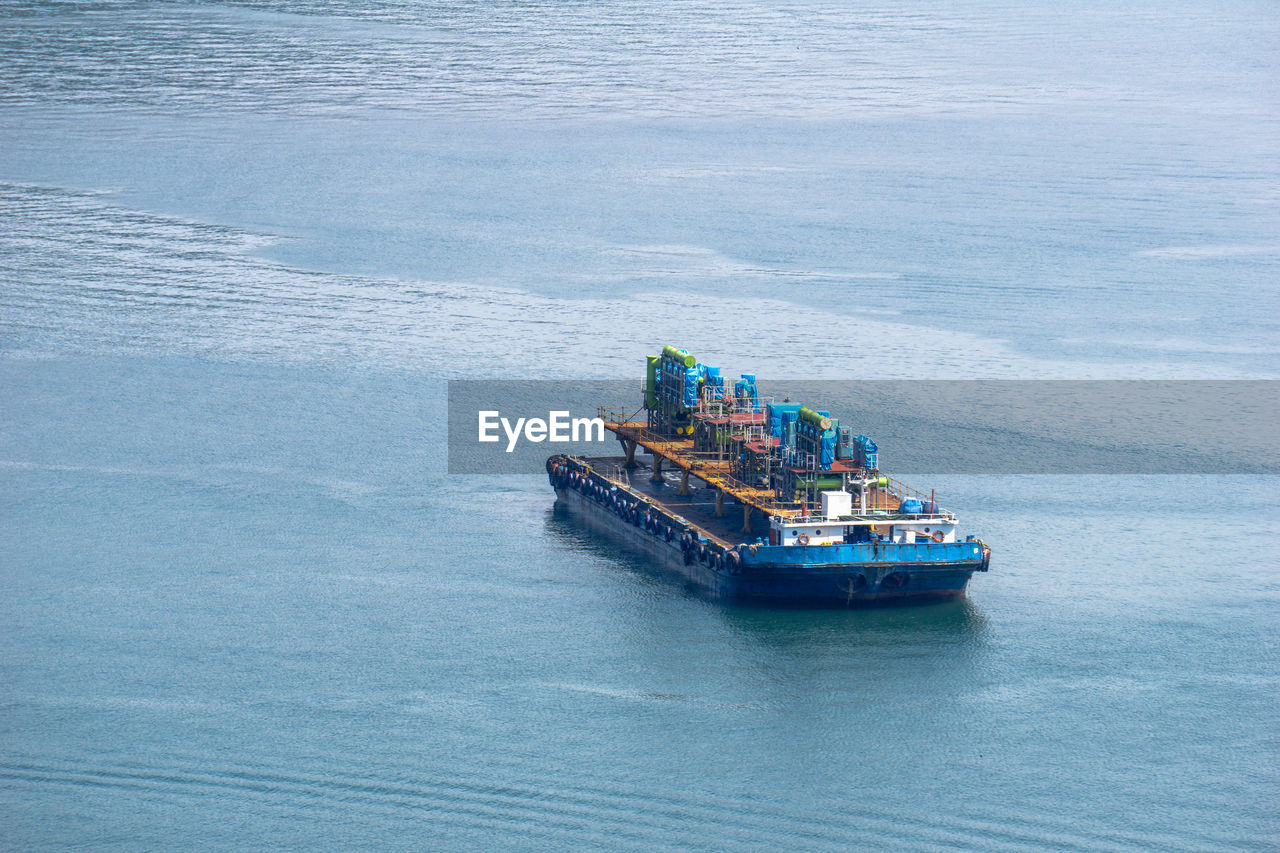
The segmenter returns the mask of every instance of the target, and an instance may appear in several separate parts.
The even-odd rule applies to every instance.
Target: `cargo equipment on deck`
[[[594,459],[555,456],[548,460],[548,472],[558,497],[599,529],[618,534],[718,593],[740,598],[837,603],[952,597],[962,594],[972,573],[989,569],[990,548],[972,536],[960,540],[956,515],[939,507],[934,496],[915,490],[879,471],[878,445],[865,434],[856,435],[829,412],[806,405],[761,397],[754,374],[744,374],[729,388],[718,367],[703,365],[685,350],[666,345],[660,355],[648,357],[641,405],[600,408],[599,415],[623,446],[623,457]]]

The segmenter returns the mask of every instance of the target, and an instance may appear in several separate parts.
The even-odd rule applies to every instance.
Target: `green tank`
[[[818,412],[807,407],[802,407],[799,411],[799,418],[815,426],[824,431],[831,429],[832,425],[831,418],[820,415]]]
[[[839,490],[843,488],[843,481],[842,477],[836,476],[830,476],[826,477],[820,477],[813,479],[797,479],[796,484],[798,489],[809,489],[815,486],[822,491]]]
[[[668,345],[663,348],[663,355],[682,364],[687,368],[693,368],[697,363],[696,358],[691,355],[686,351]]]
[[[657,406],[658,369],[661,358],[660,356],[646,356],[647,365],[645,391],[644,396],[646,408],[653,409]]]

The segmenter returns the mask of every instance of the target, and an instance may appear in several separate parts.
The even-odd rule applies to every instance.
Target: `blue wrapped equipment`
[[[798,415],[799,410],[803,408],[803,404],[793,403],[771,403],[766,405],[770,435],[780,438],[784,435],[784,418],[789,415],[794,420]]]
[[[824,432],[821,438],[821,443],[820,466],[823,470],[829,470],[836,458],[836,451],[837,437],[835,429],[831,429]]]
[[[698,399],[698,387],[699,371],[696,367],[686,368],[685,372],[682,404],[684,408],[693,408],[697,405]]]
[[[735,397],[741,405],[750,407],[753,412],[759,408],[758,394],[755,382],[756,378],[754,374],[742,374],[740,379],[735,384]]]
[[[859,435],[855,440],[856,458],[860,467],[872,469],[878,468],[878,449],[876,443],[866,435]]]

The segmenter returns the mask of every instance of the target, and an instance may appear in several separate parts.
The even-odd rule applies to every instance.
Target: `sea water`
[[[855,612],[742,607],[711,601],[555,510],[545,477],[448,476],[443,462],[446,378],[636,378],[647,355],[672,342],[732,371],[810,378],[1275,378],[1279,257],[1277,19],[1267,4],[940,4],[912,13],[856,3],[383,3],[3,3],[0,25],[0,845],[10,849],[466,848],[795,849],[1273,849],[1279,842],[1276,478],[1263,476],[939,476],[921,480],[994,548],[993,566],[959,603]],[[893,436],[876,436],[891,471]]]

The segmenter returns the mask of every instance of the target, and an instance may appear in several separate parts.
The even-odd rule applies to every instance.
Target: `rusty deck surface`
[[[801,503],[780,501],[772,489],[754,486],[737,479],[731,472],[731,461],[728,457],[716,458],[711,454],[696,453],[692,437],[674,438],[661,436],[649,430],[645,423],[632,421],[605,421],[605,428],[624,441],[631,441],[654,457],[663,461],[663,467],[685,472],[703,481],[712,489],[722,491],[738,503],[749,506],[765,515],[788,518],[807,515],[812,507]],[[873,510],[896,508],[900,499],[908,494],[924,495],[891,480],[894,488],[886,489],[873,488],[868,491],[867,509]]]
[[[716,516],[716,489],[691,477],[689,495],[679,495],[682,476],[681,471],[664,471],[661,483],[651,480],[653,468],[646,462],[636,458],[636,467],[626,468],[624,457],[585,457],[580,460],[589,465],[596,473],[645,497],[670,514],[682,517],[699,528],[723,546],[732,547],[740,543],[753,541],[763,535],[763,531],[753,533],[743,532],[744,513],[742,506],[726,500],[722,503],[723,516]]]
[[[656,458],[661,458],[665,464],[681,472],[687,472],[703,481],[713,489],[718,489],[742,504],[746,504],[768,516],[792,516],[802,514],[800,505],[780,503],[772,489],[754,487],[732,476],[729,458],[717,459],[694,452],[692,438],[671,438],[659,436],[649,430],[644,423],[605,422],[606,428],[622,439],[634,442]]]

